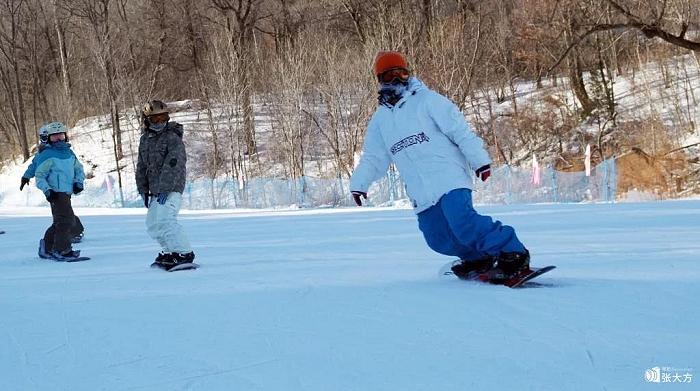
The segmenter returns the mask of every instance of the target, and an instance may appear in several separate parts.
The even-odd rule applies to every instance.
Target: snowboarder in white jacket
[[[406,60],[400,52],[379,52],[375,60],[374,71],[379,83],[379,105],[368,125],[360,161],[351,178],[350,187],[353,198],[358,206],[362,206],[362,198],[366,199],[369,186],[384,175],[393,161],[403,178],[423,235],[429,247],[438,253],[460,257],[451,270],[460,278],[469,278],[479,273],[489,272],[494,279],[506,279],[529,267],[529,252],[518,239],[513,228],[478,213],[473,208],[471,191],[472,173],[484,182],[490,175],[490,158],[481,139],[473,131],[458,107],[447,98],[428,88],[418,79],[410,74]]]

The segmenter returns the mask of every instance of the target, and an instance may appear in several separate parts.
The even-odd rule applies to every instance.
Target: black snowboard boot
[[[195,257],[195,256],[194,252],[190,252],[186,253],[173,253],[173,257],[175,261],[176,264],[191,263],[192,263]]]
[[[151,265],[151,267],[156,268],[161,268],[166,269],[166,265],[172,264],[172,260],[171,259],[173,255],[173,253],[168,253],[161,251],[157,256],[154,261]]]
[[[453,265],[451,269],[456,276],[461,279],[473,279],[477,275],[485,272],[493,268],[496,261],[495,257],[486,256],[485,257],[477,260],[460,260]]]
[[[167,253],[168,257],[160,262],[160,267],[166,270],[169,270],[177,266],[188,263],[193,263],[195,256],[194,252],[182,253],[174,252],[168,254]]]
[[[62,252],[54,251],[49,254],[52,259],[59,261],[63,261],[67,262],[79,260],[77,259],[80,258],[80,250],[72,250],[70,249]]]
[[[525,252],[505,252],[500,254],[493,269],[489,273],[489,281],[496,282],[503,280],[507,280],[516,276],[523,271],[529,270],[529,263],[530,257],[529,252],[526,248]]]
[[[38,256],[43,259],[47,259],[51,258],[50,254],[47,251],[45,247],[45,240],[42,238],[39,243]]]

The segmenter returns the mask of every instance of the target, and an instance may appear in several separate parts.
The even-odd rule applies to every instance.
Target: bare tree
[[[518,164],[531,149],[562,157],[569,143],[588,141],[578,129],[598,125],[599,151],[625,147],[620,141],[625,119],[617,115],[616,78],[628,77],[633,84],[643,81],[641,90],[654,118],[668,118],[669,128],[652,127],[652,140],[671,133],[673,146],[696,128],[695,96],[691,79],[679,90],[678,73],[693,76],[682,55],[697,60],[700,0],[125,0],[0,0],[0,152],[4,156],[30,156],[32,136],[28,130],[49,119],[65,120],[70,126],[79,118],[109,113],[109,120],[100,129],[105,140],[112,138],[117,171],[134,162],[138,112],[143,102],[155,98],[171,101],[191,99],[199,117],[186,125],[196,146],[189,149],[194,162],[191,177],[235,179],[242,189],[253,177],[283,175],[292,179],[312,172],[335,177],[349,177],[370,116],[376,107],[376,81],[371,69],[373,59],[378,50],[400,50],[407,56],[411,70],[431,88],[449,97],[462,108],[501,161]],[[660,93],[653,90],[656,80],[644,69],[651,62],[657,66],[666,90]],[[256,126],[256,115],[266,118],[271,127]],[[536,87],[534,92],[520,88],[531,80]],[[664,113],[652,105],[660,100],[666,105]],[[212,186],[213,206],[219,200]],[[531,93],[538,98],[522,98]]]
[[[65,29],[63,25],[64,18],[59,15],[61,9],[60,4],[60,0],[52,0],[53,22],[53,27],[55,32],[58,45],[58,54],[60,61],[61,77],[64,94],[69,104],[69,112],[72,112],[72,99],[73,95],[71,78],[69,69],[68,58],[65,35]]]
[[[354,156],[362,148],[362,138],[365,133],[367,123],[377,104],[374,91],[376,83],[367,70],[363,69],[366,64],[351,47],[336,46],[331,49],[325,50],[323,54],[328,56],[326,61],[319,61],[319,67],[313,88],[318,97],[318,106],[306,111],[313,124],[322,138],[326,147],[332,152],[337,177],[349,177],[354,167]],[[349,69],[343,75],[343,83],[337,83],[337,69]],[[324,49],[330,46],[321,45],[317,47]],[[332,36],[327,39],[332,40]]]
[[[113,48],[110,12],[111,0],[67,0],[65,6],[72,15],[81,19],[90,29],[90,35],[89,40],[96,56],[96,60],[102,71],[107,90],[107,95],[109,102],[109,108],[115,157],[117,163],[123,156],[120,124],[119,119],[119,96],[116,84],[116,72]]]
[[[0,80],[4,86],[10,105],[11,122],[21,146],[22,153],[25,160],[29,159],[29,150],[25,117],[24,87],[22,81],[22,71],[20,60],[22,33],[20,25],[22,14],[26,9],[26,2],[22,0],[4,0],[1,5],[2,9],[0,20],[0,52],[3,60],[0,64]]]
[[[595,16],[581,25],[587,29],[572,39],[567,48],[553,67],[557,66],[574,48],[591,35],[604,31],[632,29],[640,32],[648,38],[659,38],[673,45],[697,52],[700,51],[700,43],[689,38],[687,34],[691,26],[697,27],[700,2],[693,0],[668,0],[660,2],[656,1],[632,0],[621,1],[615,0],[602,0],[603,4],[597,1],[590,5],[601,12],[605,12],[606,6],[610,8],[617,16],[616,21],[609,21],[605,23],[599,23],[598,20],[606,20]]]
[[[259,21],[270,15],[261,13],[264,0],[211,0],[213,5],[224,15],[226,29],[239,62],[242,66],[239,76],[240,80],[238,84],[242,87],[243,120],[248,154],[255,154],[257,150],[253,108],[253,94],[254,88],[251,77],[253,62],[252,58],[254,33]]]
[[[241,80],[238,76],[241,66],[236,55],[231,47],[232,43],[226,36],[216,36],[211,42],[211,48],[209,62],[211,63],[216,94],[220,102],[226,128],[228,159],[228,170],[227,174],[234,178],[240,187],[244,187],[250,174],[248,167],[245,153],[247,149],[245,134],[242,124],[242,87],[238,84]]]
[[[288,77],[281,78],[273,94],[269,94],[273,122],[272,126],[275,148],[280,155],[288,178],[298,178],[305,175],[306,148],[310,138],[308,117],[303,114],[308,111],[313,103],[309,95],[310,89],[308,68],[315,68],[314,57],[304,55],[298,50],[287,50],[281,55],[277,57],[272,69],[277,74],[284,74]]]

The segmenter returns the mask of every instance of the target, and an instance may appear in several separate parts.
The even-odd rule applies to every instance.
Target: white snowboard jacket
[[[416,214],[436,204],[444,194],[459,188],[470,188],[475,170],[491,162],[482,140],[471,129],[464,116],[456,105],[447,98],[431,90],[415,77],[410,77],[407,93],[392,107],[379,106],[369,122],[361,158],[351,178],[350,187],[352,191],[366,192],[371,184],[385,174],[390,163],[394,162],[401,174]]]

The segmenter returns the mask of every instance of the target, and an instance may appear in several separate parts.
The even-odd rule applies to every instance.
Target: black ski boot
[[[493,256],[486,256],[485,257],[477,260],[464,260],[456,261],[451,268],[452,272],[460,279],[473,279],[480,274],[484,273],[493,268],[496,260]]]
[[[489,273],[489,281],[494,282],[504,281],[515,277],[519,274],[530,269],[529,266],[530,255],[528,250],[526,248],[525,252],[505,252],[500,254],[498,258],[495,266]]]

